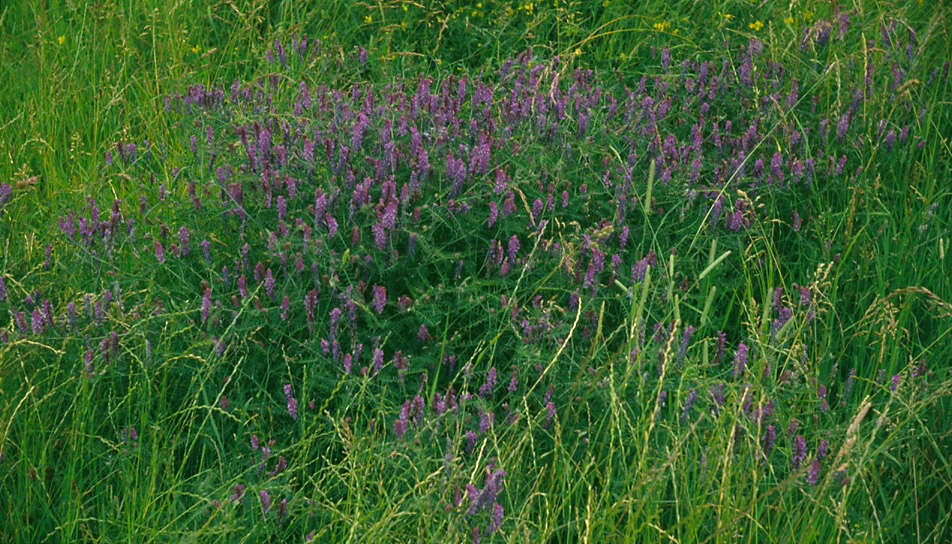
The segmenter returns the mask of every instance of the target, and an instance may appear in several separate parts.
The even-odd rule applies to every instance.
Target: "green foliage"
[[[225,1],[150,5],[140,2],[14,2],[0,8],[0,183],[12,186],[10,201],[0,203],[0,399],[0,534],[10,541],[304,541],[468,541],[492,524],[495,504],[505,510],[501,526],[482,541],[767,541],[945,541],[952,533],[952,436],[945,421],[952,408],[952,285],[950,269],[950,82],[942,75],[950,40],[947,11],[918,2],[856,8],[844,38],[804,43],[804,33],[836,15],[827,4],[663,2],[271,2]],[[722,62],[736,76],[744,63],[736,48],[754,37],[765,44],[757,74],[775,64],[801,83],[795,105],[773,108],[769,78],[710,104],[710,119],[742,120],[764,111],[752,157],[794,150],[784,127],[812,127],[803,148],[846,159],[850,171],[834,176],[821,164],[812,183],[762,188],[748,178],[695,184],[681,173],[662,183],[649,158],[652,136],[638,140],[604,109],[592,109],[588,139],[545,138],[529,124],[513,123],[505,145],[493,150],[517,190],[515,214],[487,227],[486,202],[504,203],[490,173],[452,198],[441,143],[430,149],[433,170],[414,209],[403,209],[383,250],[370,230],[381,214],[376,185],[367,204],[347,212],[353,186],[328,158],[309,167],[297,150],[280,172],[309,182],[304,199],[289,197],[287,215],[313,227],[316,236],[275,236],[280,213],[256,192],[262,172],[241,169],[247,156],[235,126],[283,121],[327,134],[351,130],[351,118],[337,110],[310,116],[293,112],[300,84],[383,96],[403,84],[410,95],[427,75],[433,91],[462,77],[511,87],[520,74],[538,70],[540,84],[564,92],[590,67],[606,91],[622,97],[642,80],[678,82],[681,60]],[[89,245],[56,227],[67,211],[87,218],[95,201],[107,221],[115,198],[123,228]],[[230,99],[223,108],[186,107],[181,95],[192,85],[228,88],[234,82],[273,101],[273,111]],[[613,168],[617,184],[630,149],[633,186],[624,221],[600,176]],[[343,190],[333,205],[341,232],[312,221],[315,188]],[[871,64],[877,73],[845,140],[835,130]],[[486,248],[516,235],[520,260],[505,274],[487,262]],[[322,54],[279,61],[276,46],[304,34],[322,43]],[[20,330],[17,312],[43,311],[48,298],[58,321],[39,335]],[[622,263],[582,288],[590,244]],[[717,197],[726,199],[720,222],[739,201],[749,206],[746,229],[711,226]],[[570,192],[571,204],[532,218],[533,200],[546,198],[548,180]],[[688,143],[696,110],[677,103],[665,131]],[[230,166],[248,194],[238,216],[216,169]],[[321,344],[336,333],[343,353],[363,351],[348,374]],[[501,492],[477,509],[473,496],[505,470]],[[382,150],[383,118],[374,118],[362,150]],[[275,272],[275,296],[251,277],[257,263]],[[236,264],[248,243],[247,296],[238,294]],[[878,121],[911,134],[905,145],[887,143]],[[172,257],[180,226],[191,232],[189,255]],[[714,179],[729,157],[705,161],[702,179]],[[751,349],[744,370],[733,375],[740,342]],[[115,146],[137,142],[139,158],[128,162]],[[637,281],[628,271],[653,254],[656,260]],[[491,367],[499,378],[493,393],[478,392]],[[372,286],[386,287],[386,306],[375,310]],[[214,144],[188,141],[207,127],[216,135]],[[413,172],[406,163],[394,172],[399,189]],[[621,223],[631,227],[627,250],[618,247]],[[327,316],[342,309],[341,327],[331,334]],[[378,344],[386,355],[379,375],[371,357]],[[467,98],[458,114],[477,118],[480,113]],[[74,303],[81,326],[68,326],[67,305]],[[811,462],[820,456],[823,469],[811,483]],[[667,70],[659,59],[666,46],[675,60]],[[825,141],[816,128],[825,116],[831,124]],[[461,408],[436,413],[451,395]],[[207,288],[213,293],[208,316],[201,315]],[[313,324],[303,301],[314,291]],[[274,130],[274,145],[296,143]],[[893,69],[903,69],[903,83],[892,86]],[[493,423],[470,437],[491,411]],[[678,346],[689,324],[694,340]],[[214,257],[202,258],[203,237]],[[798,437],[808,446],[798,462]]]

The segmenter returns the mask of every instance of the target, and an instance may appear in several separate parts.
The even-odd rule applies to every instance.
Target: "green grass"
[[[0,180],[14,189],[0,216],[0,276],[8,291],[0,306],[0,438],[0,537],[11,542],[302,541],[313,531],[315,541],[468,541],[491,521],[491,507],[470,515],[466,484],[481,488],[494,469],[504,469],[502,526],[482,541],[571,542],[946,542],[952,535],[952,372],[952,227],[950,82],[941,75],[952,41],[952,11],[923,2],[858,2],[846,38],[801,50],[801,30],[831,14],[831,4],[724,2],[587,2],[547,2],[196,2],[13,2],[0,8]],[[271,248],[278,213],[254,193],[255,175],[245,175],[248,222],[221,213],[214,168],[246,159],[233,126],[268,117],[329,131],[334,114],[290,114],[300,82],[350,91],[405,83],[412,94],[422,73],[439,83],[462,76],[507,84],[498,67],[530,47],[545,84],[568,89],[576,69],[592,69],[605,90],[622,99],[645,76],[676,83],[683,59],[713,61],[712,73],[742,69],[737,47],[755,36],[765,44],[757,71],[776,63],[801,82],[797,104],[767,110],[752,152],[788,152],[784,126],[812,127],[805,148],[847,158],[848,172],[830,176],[819,162],[813,183],[766,190],[727,184],[719,231],[709,226],[714,207],[701,193],[727,158],[705,162],[701,186],[678,174],[667,184],[641,155],[632,168],[631,199],[621,222],[601,174],[625,163],[631,135],[599,108],[584,139],[567,147],[515,122],[510,146],[493,152],[517,189],[514,214],[488,228],[484,204],[506,198],[492,192],[492,177],[453,196],[475,212],[451,212],[442,143],[429,150],[434,173],[424,184],[417,222],[402,207],[386,253],[375,248],[377,185],[362,209],[336,208],[342,231],[316,246],[295,234]],[[194,86],[257,81],[274,96],[274,116],[242,107],[167,113],[164,100]],[[62,235],[57,222],[69,209],[84,217],[91,197],[107,216],[115,198],[137,232],[87,247]],[[244,244],[278,279],[275,298],[248,274],[248,298],[223,277]],[[429,415],[450,389],[475,395],[454,415],[420,417],[402,437],[394,427],[403,406],[419,395]],[[303,34],[321,40],[327,54],[283,65],[265,59],[274,42]],[[328,311],[340,307],[342,352],[364,345],[350,375],[333,364],[317,339],[329,336]],[[870,63],[877,66],[869,100],[862,103],[845,142],[836,140],[836,123]],[[767,81],[730,99],[712,100],[711,116],[739,121],[753,114],[749,101],[773,92]],[[60,324],[37,335],[18,332],[17,310],[29,321],[33,291],[54,306]],[[550,180],[573,201],[538,229],[528,210]],[[520,259],[505,276],[486,264],[486,247],[514,235],[521,241]],[[591,259],[584,234],[605,250],[605,270],[592,291],[563,270],[572,265],[582,278]],[[66,304],[103,303],[108,290],[120,301],[73,330],[65,326]],[[749,227],[731,233],[722,226],[740,188],[755,195]],[[319,272],[312,326],[302,301],[313,286],[310,271],[282,273],[282,258],[300,255]],[[325,189],[348,183],[325,161],[312,171],[287,169]],[[675,102],[668,130],[687,143],[696,111]],[[879,29],[894,19],[896,43],[915,28],[914,57],[885,47]],[[154,144],[151,155],[128,165],[115,153],[117,141]],[[877,124],[881,118],[891,127],[911,126],[909,141],[888,151]],[[821,439],[831,444],[818,483],[806,483],[808,466]],[[303,185],[304,203],[289,197],[288,217],[313,217],[312,185]],[[774,288],[794,315],[781,330],[772,329]],[[739,341],[752,348],[742,380],[730,377]],[[628,270],[652,250],[658,257],[644,280],[633,282]],[[191,257],[171,256],[180,225],[191,230]],[[386,354],[382,374],[360,376],[378,342]],[[468,452],[467,437],[488,409],[496,420]],[[762,425],[746,414],[745,402],[775,407]],[[275,439],[264,470],[249,441]],[[806,436],[806,462],[791,469],[796,434]],[[387,287],[387,310],[374,311],[370,284]],[[489,367],[498,370],[496,394],[477,395]],[[199,209],[191,204],[188,183],[213,190]],[[762,451],[767,422],[776,425],[776,446],[765,460]],[[202,319],[203,281],[212,286],[217,305]],[[890,61],[907,68],[905,83],[891,90]],[[672,363],[687,324],[696,328],[690,347]],[[292,385],[299,417],[290,418],[282,385]],[[356,320],[348,324],[344,286],[353,288]],[[210,239],[214,265],[201,259],[201,237]],[[798,306],[796,285],[810,287],[810,305]],[[619,225],[631,227],[627,250],[618,249]],[[667,45],[674,60],[666,76],[658,56]],[[815,126],[829,114],[830,137],[822,141]],[[155,261],[153,240],[162,240],[168,262]],[[712,410],[710,387],[720,387],[725,401]],[[290,319],[280,318],[282,294],[291,297]],[[205,125],[225,144],[204,145]],[[692,389],[699,395],[685,418],[680,416]],[[614,252],[622,258],[621,273],[609,274]],[[376,123],[366,135],[369,150],[379,139]],[[719,331],[729,340],[716,363]],[[519,302],[518,319],[500,297]],[[478,114],[468,98],[459,115]],[[96,375],[83,373],[87,350]],[[416,342],[421,323],[431,338]],[[264,514],[260,491],[273,500]],[[645,138],[633,150],[650,154]],[[514,374],[517,392],[503,392]],[[275,515],[283,497],[289,513]],[[194,155],[188,136],[200,135]]]

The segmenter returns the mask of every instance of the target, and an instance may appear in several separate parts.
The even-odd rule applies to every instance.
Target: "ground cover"
[[[184,540],[195,541],[726,541],[942,541],[950,535],[950,269],[948,12],[915,3],[893,6],[620,5],[560,2],[451,5],[178,4],[154,10],[118,4],[7,7],[2,13],[5,60],[21,55],[34,70],[6,74],[0,188],[0,463],[2,532],[16,541]]]

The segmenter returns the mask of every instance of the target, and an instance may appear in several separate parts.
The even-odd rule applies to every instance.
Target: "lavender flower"
[[[479,395],[485,398],[492,394],[493,389],[497,385],[498,381],[497,374],[495,367],[491,367],[487,373],[486,381],[484,383],[480,388]]]
[[[845,113],[841,115],[837,124],[837,137],[839,141],[843,140],[846,134],[849,127],[850,119],[848,114]]]
[[[537,223],[540,216],[543,210],[543,203],[541,199],[537,198],[533,203],[532,208],[532,218],[534,223]]]
[[[689,416],[689,412],[695,403],[698,397],[697,391],[693,388],[685,401],[680,417],[681,422],[686,422]]]
[[[280,316],[283,321],[287,320],[289,316],[290,306],[290,301],[288,296],[284,295],[280,306],[282,310]]]
[[[895,392],[901,380],[901,374],[896,374],[891,377],[890,382],[889,389],[891,392]]]
[[[287,403],[287,411],[294,421],[297,419],[298,411],[298,404],[297,399],[293,397],[291,384],[285,384],[283,387],[284,393],[286,397]]]
[[[154,244],[155,255],[160,264],[165,262],[165,257],[163,247],[161,243],[157,239]]]
[[[776,441],[776,429],[775,425],[768,425],[765,430],[765,433],[762,439],[762,444],[763,454],[766,459],[769,455],[773,448]]]
[[[44,319],[39,309],[40,308],[34,308],[31,318],[31,325],[32,331],[34,335],[39,335],[43,332],[44,326]]]
[[[724,197],[719,197],[714,203],[711,209],[710,216],[710,226],[712,229],[716,227],[723,208],[724,202]]]
[[[400,413],[393,426],[398,439],[402,439],[403,436],[408,429],[410,414],[410,401],[406,401],[403,405]]]
[[[554,403],[550,400],[545,403],[546,417],[546,426],[550,426],[552,422],[556,415],[556,408]]]
[[[201,319],[202,323],[206,323],[208,320],[210,312],[212,307],[211,296],[211,288],[206,288],[203,295],[201,310]]]
[[[695,330],[695,327],[688,325],[684,330],[676,359],[676,363],[680,364],[683,360],[686,354],[686,351],[690,343],[692,335]]]
[[[373,289],[373,305],[375,310],[377,314],[381,314],[383,311],[386,303],[386,299],[387,295],[385,287],[378,285],[374,285],[372,291]]]
[[[791,470],[797,470],[806,457],[806,442],[803,436],[799,434],[797,434],[794,440],[793,451],[791,459]]]
[[[11,198],[12,192],[12,187],[6,183],[2,183],[0,186],[0,212],[1,214],[7,201]]]
[[[748,354],[748,347],[742,341],[738,346],[734,361],[734,369],[732,375],[733,378],[738,378],[744,371],[747,362]]]
[[[373,373],[375,374],[379,373],[382,369],[383,364],[384,352],[379,348],[374,348],[372,360],[373,364]]]
[[[270,268],[268,268],[265,273],[264,278],[264,286],[267,294],[269,298],[274,299],[275,282],[275,278],[274,278]]]
[[[487,432],[492,428],[494,421],[494,413],[490,410],[480,413],[479,432],[483,434]]]
[[[487,528],[487,535],[492,533],[496,531],[501,525],[503,520],[504,514],[504,508],[498,503],[494,502],[492,506],[492,516],[488,527]]]
[[[509,260],[514,264],[520,248],[520,243],[518,237],[513,234],[508,243],[508,254]]]
[[[263,512],[267,512],[270,508],[271,500],[269,495],[266,490],[263,489],[259,491],[259,496],[262,507]]]
[[[489,206],[488,228],[492,228],[496,222],[498,217],[498,207],[495,201],[490,201]]]
[[[287,515],[287,498],[282,498],[278,506],[277,514],[278,522],[281,523]]]
[[[816,458],[821,461],[829,452],[829,442],[824,439],[820,441],[817,447],[817,451]]]
[[[893,148],[896,137],[895,129],[890,128],[885,137],[884,142],[885,147],[887,152],[891,152]]]
[[[819,479],[819,475],[821,471],[821,466],[818,458],[814,458],[809,466],[807,471],[807,475],[806,479],[808,484],[812,486],[817,484]]]
[[[241,503],[244,497],[245,485],[240,483],[233,486],[232,491],[231,500],[233,504],[237,505]]]
[[[188,229],[183,225],[179,230],[178,237],[179,235],[179,244],[182,255],[188,255],[190,251],[190,237]]]
[[[714,405],[714,411],[716,415],[718,409],[723,405],[726,400],[723,390],[724,390],[724,384],[720,383],[709,386],[709,398],[713,401]]]

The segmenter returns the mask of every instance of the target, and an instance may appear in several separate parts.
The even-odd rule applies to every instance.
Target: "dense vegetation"
[[[556,2],[409,3],[194,2],[148,8],[137,3],[18,3],[0,8],[4,86],[0,100],[0,512],[0,534],[14,542],[186,541],[759,542],[945,542],[952,534],[952,406],[950,148],[949,11],[919,3],[854,5],[754,3]]]

